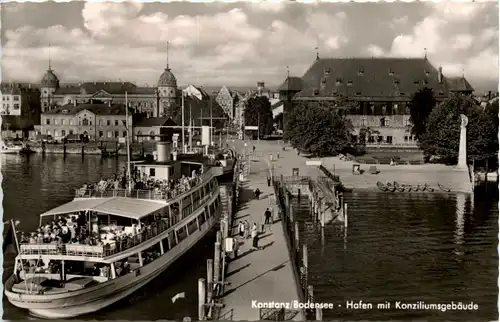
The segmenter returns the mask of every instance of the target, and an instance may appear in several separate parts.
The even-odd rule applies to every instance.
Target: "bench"
[[[380,172],[377,168],[376,166],[370,166],[369,169],[369,173],[372,174],[379,174]]]

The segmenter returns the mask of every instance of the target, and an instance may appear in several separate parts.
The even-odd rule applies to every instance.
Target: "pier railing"
[[[259,310],[259,314],[260,320],[271,321],[291,321],[299,312],[299,310],[288,310],[284,308],[277,308],[279,309],[271,308],[262,308]]]
[[[295,275],[299,283],[301,301],[308,301],[313,302],[313,287],[308,284],[308,257],[307,246],[304,244],[301,245],[299,235],[299,222],[294,219],[295,212],[291,203],[292,196],[287,187],[290,183],[303,185],[307,188],[303,190],[310,190],[314,182],[310,177],[288,177],[274,178],[273,184],[285,236],[293,265]],[[282,313],[278,313],[274,310],[265,314],[272,314],[272,318],[280,317]],[[311,316],[313,312],[310,310],[304,310],[304,314]],[[316,320],[323,315],[320,313],[316,312]],[[301,199],[300,189],[298,189],[298,198]],[[308,195],[303,195],[302,198],[308,198]],[[261,319],[270,320],[270,318],[265,318],[261,317]]]

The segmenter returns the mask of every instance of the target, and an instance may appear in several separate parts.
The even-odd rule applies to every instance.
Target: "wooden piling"
[[[304,268],[304,280],[303,284],[304,286],[307,285],[308,275],[308,252],[307,245],[305,244],[303,244],[303,251],[302,260],[302,264]]]
[[[307,292],[306,301],[309,302],[313,303],[314,301],[314,292],[313,285],[308,285],[307,290]]]
[[[84,148],[85,146],[82,142],[81,149],[81,154],[83,157],[84,153]]]
[[[347,227],[348,227],[348,222],[347,207],[347,203],[344,203],[344,226]]]
[[[324,227],[325,225],[325,211],[321,211],[321,222],[320,220],[321,227]]]
[[[294,209],[292,204],[290,202],[289,207],[289,216],[290,222],[292,222],[293,224],[294,220]]]
[[[207,303],[211,303],[213,296],[212,291],[213,293],[213,259],[208,259],[207,262]]]
[[[298,192],[298,198],[300,201],[301,197],[301,190],[299,187]]]
[[[298,255],[299,255],[300,249],[299,230],[299,225],[298,221],[295,221],[295,227],[294,225],[295,235],[295,250],[297,254]]]
[[[205,295],[206,290],[205,287],[206,287],[204,278],[199,278],[198,281],[198,320],[200,320],[200,321],[205,319],[205,299],[206,293]]]
[[[221,250],[220,233],[218,230],[217,235],[217,240],[219,240],[215,242],[214,259],[214,267],[213,274],[214,282],[216,283],[220,282],[221,262]]]

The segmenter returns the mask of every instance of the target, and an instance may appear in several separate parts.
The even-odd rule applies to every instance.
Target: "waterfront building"
[[[172,139],[163,137],[167,135],[171,132],[180,132],[178,131],[173,131],[166,128],[161,128],[164,126],[178,126],[170,117],[155,117],[151,118],[143,118],[138,120],[134,122],[133,133],[133,139],[135,142],[154,141],[161,141],[170,140]]]
[[[39,89],[32,87],[30,84],[24,85],[13,83],[3,83],[0,87],[0,94],[2,103],[0,111],[2,118],[2,138],[27,138],[34,129],[34,126],[40,124],[40,93]]]
[[[65,86],[61,86],[58,78],[49,63],[49,67],[41,82],[41,91],[40,102],[43,112],[50,111],[58,108],[67,104],[124,104],[126,93],[129,105],[135,113],[143,114],[149,117],[170,116],[174,116],[177,112],[180,105],[180,91],[177,87],[177,80],[168,65],[160,76],[156,87],[147,86],[141,87],[129,82],[117,82],[113,81],[95,82],[86,82]]]
[[[354,126],[353,140],[359,140],[360,131],[364,129],[368,136],[364,139],[368,146],[377,147],[387,147],[396,146],[414,148],[418,145],[415,138],[411,133],[409,103],[414,93],[423,88],[429,88],[433,90],[435,98],[438,103],[448,98],[451,93],[457,93],[470,96],[474,90],[464,76],[457,78],[446,78],[440,66],[437,70],[426,58],[334,58],[322,59],[318,57],[302,78],[288,77],[280,88],[280,95],[285,102],[285,118],[292,105],[301,102],[329,102],[333,108],[343,109]]]
[[[237,124],[241,114],[241,104],[244,99],[244,96],[240,92],[230,89],[224,84],[217,94],[215,98],[215,102],[221,107],[229,119],[233,124]]]
[[[109,102],[106,104],[68,104],[48,111],[41,114],[41,124],[37,130],[39,134],[52,136],[53,139],[60,142],[68,135],[82,135],[92,141],[117,141],[121,138],[126,138],[127,134],[126,110],[124,104],[112,104]],[[129,108],[129,126],[133,127],[132,110]]]

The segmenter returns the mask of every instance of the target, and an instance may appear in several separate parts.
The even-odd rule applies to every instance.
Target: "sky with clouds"
[[[424,47],[429,59],[435,67],[442,65],[445,76],[460,76],[463,72],[477,91],[496,90],[498,85],[498,4],[494,2],[459,3],[450,1],[442,3],[330,3],[314,4],[275,2],[198,3],[178,2],[166,3],[106,3],[88,2],[2,3],[1,10],[2,76],[4,80],[39,82],[47,69],[49,56],[49,43],[52,67],[62,82],[120,80],[133,82],[139,85],[155,85],[167,62],[166,44],[169,40],[169,64],[180,84],[246,86],[261,80],[270,85],[278,85],[286,78],[288,65],[291,75],[302,76],[315,59],[317,46],[321,57],[424,57]]]

